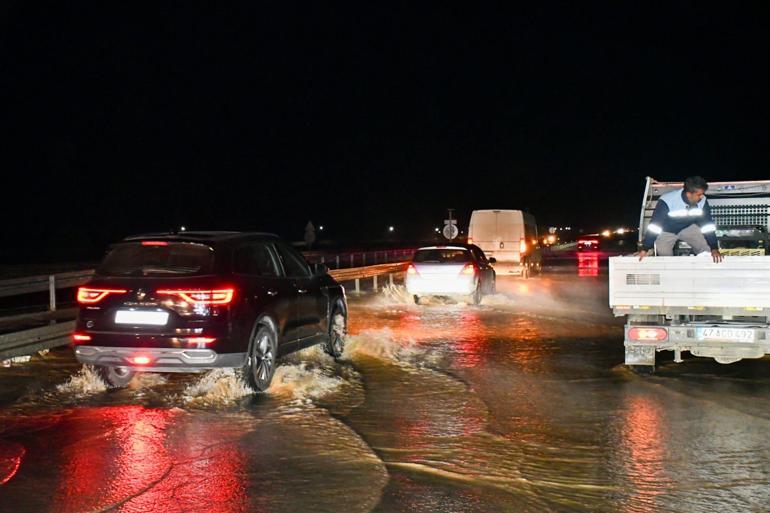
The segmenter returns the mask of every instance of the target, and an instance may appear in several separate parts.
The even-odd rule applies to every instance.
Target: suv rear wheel
[[[332,314],[329,329],[329,337],[327,341],[324,345],[324,351],[328,354],[338,360],[342,355],[344,351],[345,339],[347,322],[345,317],[339,308],[336,308]]]
[[[111,388],[123,388],[127,386],[136,373],[137,372],[133,371],[126,367],[119,367],[97,366],[96,369],[98,374],[107,384]]]
[[[276,336],[270,328],[264,325],[260,325],[257,330],[250,344],[249,357],[243,372],[247,382],[252,389],[258,392],[265,392],[270,386],[276,365],[277,355],[277,347]]]

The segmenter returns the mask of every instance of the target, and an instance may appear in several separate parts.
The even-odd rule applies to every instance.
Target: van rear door
[[[520,247],[521,241],[525,236],[522,212],[518,210],[484,210],[472,212],[469,230],[469,238],[472,243],[480,247],[488,257],[494,257],[500,262],[520,262]]]

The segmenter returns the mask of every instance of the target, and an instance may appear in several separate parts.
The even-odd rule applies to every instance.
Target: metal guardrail
[[[68,344],[75,325],[75,321],[66,321],[46,326],[0,335],[0,360],[31,354],[38,351]],[[51,315],[55,313],[55,289],[78,286],[86,282],[93,274],[93,270],[78,272],[64,273],[48,276],[37,276],[8,280],[0,282],[0,295],[7,296],[42,291],[48,289],[52,291],[52,306]],[[392,284],[394,274],[405,272],[408,262],[398,262],[360,267],[329,270],[329,274],[340,282],[355,281],[355,292],[360,292],[360,280],[372,278],[375,290],[379,287],[377,281],[379,276],[388,275]]]
[[[20,356],[29,355],[38,351],[68,344],[71,341],[70,336],[75,326],[75,321],[68,321],[51,325],[18,332],[0,335],[0,359],[6,359]]]

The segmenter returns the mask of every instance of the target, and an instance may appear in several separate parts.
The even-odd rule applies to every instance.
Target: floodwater
[[[606,276],[589,265],[532,279],[499,278],[498,293],[473,306],[438,300],[416,306],[400,287],[351,300],[350,332],[343,360],[337,363],[314,348],[284,359],[268,394],[254,397],[233,372],[221,371],[198,375],[142,375],[126,390],[108,391],[91,370],[79,366],[66,348],[0,370],[0,511],[239,512],[437,512],[562,511],[621,512],[768,511],[770,499],[770,359],[725,365],[694,358],[677,365],[664,355],[656,376],[639,377],[622,367],[622,321],[611,317],[606,305]]]

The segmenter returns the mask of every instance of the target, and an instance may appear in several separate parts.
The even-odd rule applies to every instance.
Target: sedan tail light
[[[668,338],[668,334],[666,328],[652,327],[636,327],[629,329],[628,336],[631,340],[638,341],[661,341]]]
[[[156,294],[163,295],[171,295],[179,297],[188,303],[195,305],[226,305],[232,302],[236,290],[232,288],[224,288],[213,290],[158,290]]]
[[[477,271],[475,265],[471,264],[466,264],[461,271],[462,276],[463,275],[472,275],[470,276],[476,275]]]
[[[89,335],[82,334],[78,333],[74,333],[72,334],[73,342],[76,342],[74,343],[91,341],[92,337]]]
[[[417,273],[416,266],[415,268],[414,264],[410,264],[407,269],[407,274],[412,275],[416,275]]]
[[[127,290],[119,289],[103,289],[80,287],[78,288],[77,299],[78,303],[83,304],[95,304],[101,301],[109,294],[122,294],[127,293]]]

